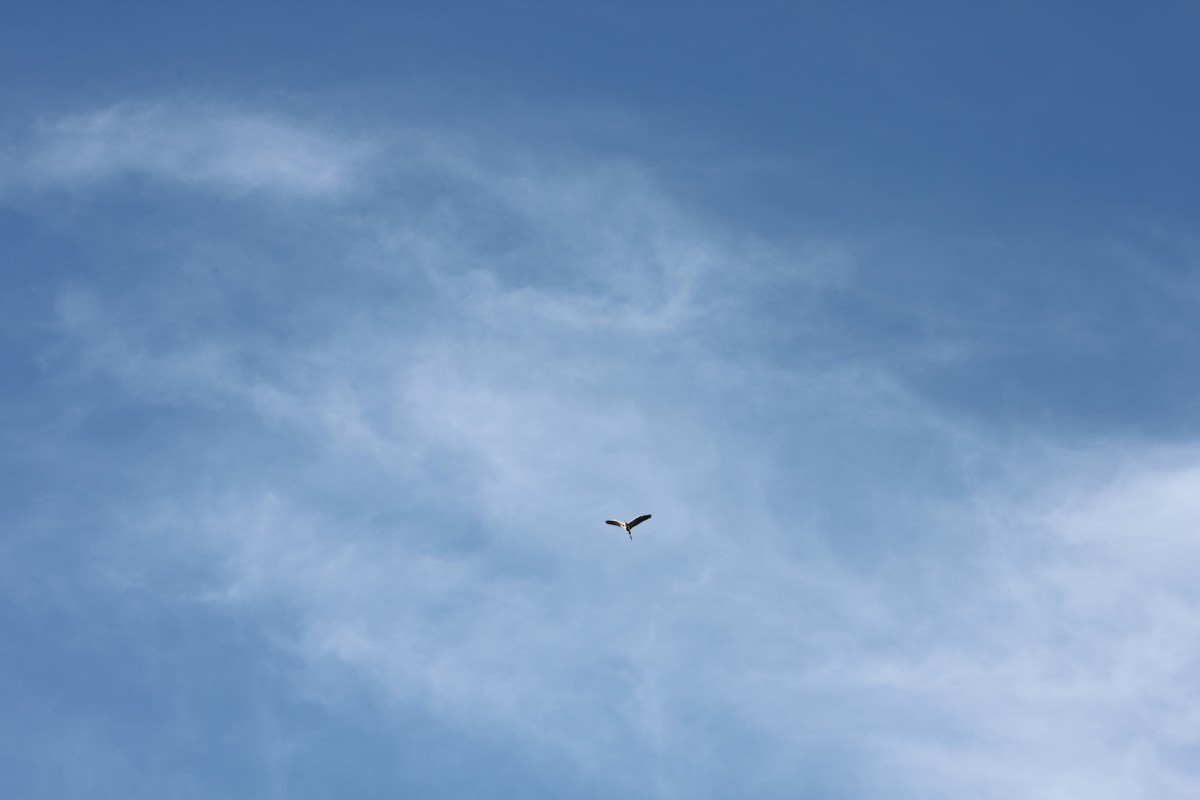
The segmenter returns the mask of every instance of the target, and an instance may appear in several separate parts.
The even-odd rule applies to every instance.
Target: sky
[[[540,3],[67,3],[0,7],[0,673],[0,796],[15,798],[708,798],[1113,800],[1200,797],[1200,302],[1200,8],[1194,3]],[[631,540],[603,520],[649,514]]]

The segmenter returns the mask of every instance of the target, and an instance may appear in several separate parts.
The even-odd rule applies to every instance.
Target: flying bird
[[[607,524],[617,526],[626,531],[631,540],[632,538],[631,529],[637,525],[651,518],[651,514],[644,514],[628,522],[624,522],[612,519],[606,520]]]

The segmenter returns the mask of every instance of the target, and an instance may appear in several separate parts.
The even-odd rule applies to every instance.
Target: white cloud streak
[[[217,106],[199,106],[176,103],[124,104],[48,122],[39,129],[18,169],[11,167],[7,182],[42,187],[79,188],[129,176],[238,194],[261,193],[310,198],[340,197],[360,179],[359,171],[371,152],[366,143],[293,124],[285,118],[269,114],[240,112]]]

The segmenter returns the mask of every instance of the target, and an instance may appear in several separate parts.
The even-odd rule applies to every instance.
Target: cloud
[[[790,786],[812,777],[795,766],[796,754],[832,748],[840,753],[838,766],[875,790],[889,785],[899,797],[1022,796],[1057,798],[1085,790],[1103,799],[1148,792],[1181,799],[1195,790],[1198,777],[1186,758],[1200,733],[1200,708],[1191,689],[1197,655],[1196,591],[1184,580],[1195,564],[1187,549],[1166,547],[1152,564],[1136,556],[1143,544],[1128,537],[1079,548],[1073,537],[1090,515],[1116,504],[1147,502],[1196,468],[1139,475],[1137,497],[1126,487],[1096,484],[1077,497],[1079,511],[1037,522],[1040,498],[1012,501],[1002,519],[966,516],[949,533],[978,538],[958,563],[923,564],[946,556],[918,539],[900,571],[870,574],[813,543],[794,552],[802,528],[771,514],[735,487],[720,498],[738,509],[737,522],[707,520],[689,507],[717,483],[656,488],[655,525],[624,550],[596,520],[569,520],[579,498],[556,496],[557,483],[545,474],[527,480],[523,453],[504,454],[523,431],[502,442],[476,435],[447,442],[487,461],[455,515],[385,517],[354,527],[299,500],[270,494],[229,495],[215,510],[183,509],[188,539],[219,565],[206,599],[247,609],[286,608],[288,648],[308,667],[313,691],[335,705],[347,686],[365,682],[392,702],[418,703],[462,729],[510,738],[528,752],[555,752],[597,781],[622,763],[630,792],[649,780],[665,797],[712,791],[766,772]],[[649,459],[631,478],[662,485],[664,465]],[[1167,509],[1190,528],[1198,521],[1186,500]],[[1174,524],[1148,535],[1179,541]]]
[[[297,126],[285,117],[212,105],[177,102],[124,104],[49,121],[37,130],[19,168],[10,167],[9,182],[44,187],[81,187],[131,177],[242,195],[253,193],[315,198],[338,198],[361,181],[363,164],[370,158],[370,147],[351,136],[334,135],[310,126]]]
[[[918,700],[925,718],[943,718],[953,724],[924,736],[893,736],[887,763],[913,777],[919,792],[948,797],[985,788],[989,796],[1070,797],[1082,792],[1099,797],[1159,796],[1183,797],[1194,791],[1199,775],[1180,755],[1196,743],[1198,705],[1189,684],[1200,653],[1195,647],[1194,610],[1200,596],[1179,575],[1195,563],[1195,546],[1186,532],[1195,527],[1200,512],[1180,486],[1195,484],[1197,453],[1176,453],[1168,459],[1150,447],[1078,454],[1071,461],[1027,459],[1023,465],[1046,481],[1038,491],[1014,490],[1001,504],[984,506],[960,522],[989,538],[973,555],[978,565],[938,601],[953,609],[932,612],[933,637],[918,636],[910,647],[875,662],[882,683]],[[1156,513],[1124,517],[1120,509],[1151,509]]]
[[[55,347],[47,356],[65,387],[81,390],[76,437],[139,443],[120,452],[129,480],[98,548],[99,574],[183,606],[237,610],[294,660],[303,692],[336,711],[353,686],[396,706],[416,706],[452,727],[509,744],[531,761],[565,759],[582,781],[625,796],[722,796],[756,781],[765,797],[808,787],[832,796],[1191,797],[1200,779],[1180,755],[1194,745],[1200,712],[1187,687],[1196,665],[1194,566],[1199,456],[1187,448],[1167,455],[1136,441],[1064,448],[1040,434],[1015,443],[912,392],[884,361],[863,356],[852,333],[832,336],[806,315],[832,285],[855,280],[852,246],[816,241],[792,250],[720,228],[663,191],[637,164],[548,158],[412,131],[354,138],[270,114],[190,116],[187,127],[153,104],[112,110],[49,125],[37,150],[36,174],[65,184],[135,173],[196,189],[306,197],[346,191],[361,165],[336,143],[354,139],[389,163],[357,205],[314,218],[302,207],[259,211],[289,239],[303,227],[301,252],[277,246],[271,225],[182,227],[129,278],[94,269],[56,288]],[[602,525],[605,516],[654,513],[632,543]]]

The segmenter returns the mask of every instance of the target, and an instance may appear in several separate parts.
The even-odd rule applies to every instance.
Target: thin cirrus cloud
[[[74,186],[133,176],[236,193],[261,192],[313,197],[341,195],[357,181],[359,169],[369,154],[363,143],[310,128],[300,128],[277,116],[178,103],[124,104],[57,119],[41,125],[16,177],[35,186]]]
[[[354,714],[350,686],[394,709],[415,708],[460,735],[502,743],[521,764],[563,763],[569,785],[634,797],[710,797],[753,785],[763,796],[794,796],[797,786],[827,797],[1192,797],[1200,778],[1182,754],[1197,741],[1195,589],[1184,579],[1195,562],[1197,454],[1131,441],[1066,446],[1045,432],[1006,435],[927,400],[861,347],[847,324],[820,335],[821,294],[860,279],[847,243],[769,243],[720,228],[659,187],[648,167],[578,157],[550,159],[430,134],[342,135],[295,118],[180,105],[141,105],[85,114],[41,127],[26,178],[118,194],[121,174],[202,190],[212,204],[235,198],[243,215],[266,193],[262,231],[216,217],[195,229],[171,216],[169,246],[144,255],[134,233],[111,258],[130,257],[124,270],[82,269],[57,286],[45,405],[72,410],[56,438],[39,443],[39,464],[74,464],[53,492],[92,495],[87,518],[49,517],[50,536],[69,540],[88,522],[87,593],[137,598],[186,623],[199,613],[226,614],[262,634],[254,663],[288,665],[291,692],[337,716]],[[283,751],[263,739],[277,787],[311,755],[293,740]],[[317,221],[303,203],[280,209],[277,197],[353,196]],[[654,513],[632,543],[602,526],[608,515]],[[782,327],[822,351],[821,360],[779,354],[774,338]],[[100,236],[82,220],[66,234],[85,244]],[[274,238],[299,237],[305,252],[290,251]],[[782,285],[796,302],[770,303]]]

